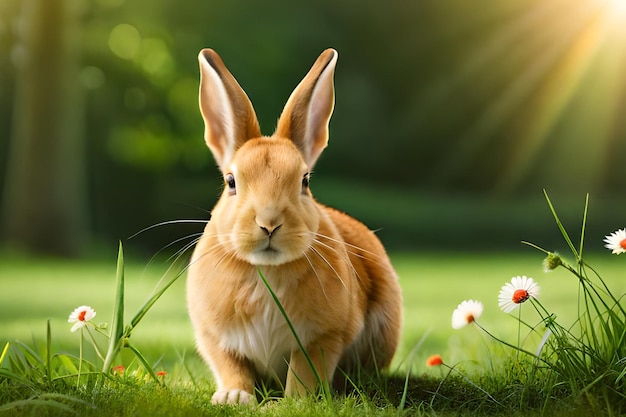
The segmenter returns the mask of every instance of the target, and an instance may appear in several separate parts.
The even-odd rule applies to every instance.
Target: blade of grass
[[[406,404],[407,397],[410,377],[413,365],[415,355],[424,342],[428,336],[431,330],[429,330],[423,334],[423,335],[418,341],[409,354],[408,359],[408,365],[401,398],[398,408],[401,412],[403,410]]]
[[[546,190],[544,188],[544,195],[555,220],[560,231],[577,260],[579,259],[579,254],[558,216],[554,207],[548,195]]]
[[[603,290],[605,294],[611,298],[617,308],[621,311],[624,316],[626,316],[626,311],[621,302],[623,296],[618,299],[612,292],[606,283],[595,269],[588,264],[584,262],[584,267],[592,271],[597,279],[602,285],[601,291]],[[595,286],[591,280],[588,280],[592,286]]]
[[[185,270],[184,270],[177,274],[165,284],[162,288],[146,301],[146,303],[142,306],[138,312],[133,318],[130,323],[130,330],[137,326],[137,325],[143,318],[160,297],[165,293],[168,288],[172,285],[184,274]]]
[[[136,347],[129,342],[125,345],[132,351],[143,366],[145,370],[149,373],[153,380],[162,386],[162,381],[158,378],[153,369],[147,361],[146,359]]]
[[[122,243],[120,241],[119,246],[116,275],[116,292],[115,305],[113,314],[112,325],[107,353],[103,364],[102,373],[108,373],[112,363],[122,346],[122,340],[124,333],[124,260]]]
[[[30,366],[34,367],[43,363],[42,359],[41,359],[34,349],[19,340],[15,343],[20,347],[19,352],[21,353],[25,363]]]
[[[60,402],[52,400],[34,398],[36,399],[31,399],[17,400],[0,406],[0,412],[4,412],[13,410],[17,410],[29,407],[35,407],[39,406],[50,411],[50,409],[55,409],[61,412],[73,415],[77,415],[79,414],[69,406]]]
[[[64,403],[67,402],[77,404],[93,408],[92,404],[79,398],[64,394],[52,393],[46,393],[39,395],[33,396],[23,400],[17,400],[0,406],[0,412],[15,410],[13,409],[20,410],[26,407],[34,407],[41,406],[49,410],[51,409],[56,409],[66,414],[79,415],[70,405]],[[50,415],[54,413],[45,413],[45,415]],[[19,413],[15,415],[22,415]],[[29,415],[35,415],[30,413],[29,413]]]
[[[579,251],[579,268],[582,268],[583,249],[584,245],[585,232],[586,228],[588,211],[589,203],[589,195],[587,192],[586,196],[582,222],[581,233]]]
[[[51,330],[50,319],[47,320],[46,342],[45,355],[46,353],[45,363],[45,367],[46,377],[47,383],[50,383],[52,380],[51,361],[52,351],[52,345],[51,347],[52,341]]]
[[[9,348],[10,344],[11,343],[7,342],[6,343],[1,355],[0,356],[0,365],[1,367],[3,363]]]
[[[323,384],[322,380],[313,363],[308,353],[304,347],[293,325],[280,301],[274,292],[259,266],[259,268],[257,268],[259,276],[261,277],[262,281],[269,292],[272,298],[279,309],[279,310],[285,319],[297,343],[299,348],[305,357],[309,365],[312,370],[317,381],[320,387],[322,387],[329,393],[328,387],[324,387]]]
[[[78,369],[75,365],[74,363],[69,356],[60,354],[55,356],[63,366],[67,372],[76,374],[78,373]]]

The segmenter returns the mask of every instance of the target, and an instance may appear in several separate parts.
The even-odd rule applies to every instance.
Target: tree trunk
[[[87,237],[87,217],[85,189],[84,126],[83,99],[79,76],[79,16],[73,0],[23,0],[19,42],[15,51],[17,70],[16,90],[11,141],[9,153],[2,218],[5,239],[11,247],[38,253],[68,256],[80,255]]]

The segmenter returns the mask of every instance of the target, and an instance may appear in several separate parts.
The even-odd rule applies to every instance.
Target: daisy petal
[[[453,311],[452,317],[451,324],[454,329],[459,329],[471,323],[481,316],[483,309],[483,305],[481,302],[473,300],[465,300]]]
[[[626,228],[616,231],[606,236],[604,240],[606,248],[611,250],[613,254],[620,254],[626,252]]]
[[[68,320],[69,323],[75,323],[71,329],[72,332],[85,325],[96,316],[96,312],[91,307],[87,306],[81,306],[77,308],[69,315]]]
[[[512,277],[511,282],[505,283],[502,287],[498,296],[498,304],[503,312],[508,313],[512,311],[520,304],[526,301],[530,298],[537,298],[540,288],[538,284],[531,278],[523,276]]]
[[[74,332],[80,328],[84,327],[86,323],[82,321],[76,321],[70,330],[72,331],[70,332]]]

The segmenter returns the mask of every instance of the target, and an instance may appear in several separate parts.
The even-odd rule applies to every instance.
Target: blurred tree
[[[107,247],[147,226],[172,219],[207,218],[222,183],[203,140],[197,101],[198,72],[197,53],[203,46],[215,48],[253,101],[263,133],[270,134],[289,94],[323,48],[334,47],[341,53],[336,76],[336,106],[330,129],[331,144],[317,165],[313,186],[317,195],[329,205],[355,184],[380,189],[393,188],[398,195],[436,196],[448,193],[517,200],[538,195],[541,188],[578,196],[584,192],[616,194],[626,187],[626,164],[622,163],[626,148],[626,29],[626,13],[616,1],[467,0],[338,0],[320,0],[315,2],[255,1],[77,0],[71,25],[45,11],[47,29],[64,33],[63,49],[76,40],[78,51],[53,52],[53,37],[49,35],[45,51],[34,54],[25,45],[24,29],[33,36],[34,26],[15,18],[18,9],[57,7],[60,1],[0,0],[0,180],[5,229],[38,229],[60,220],[34,222],[34,218],[82,206],[79,180],[87,182],[90,233]],[[131,243],[159,248],[185,234],[178,225],[153,229]],[[47,198],[35,187],[16,182],[27,172],[38,181],[63,185],[39,186],[54,197]],[[43,95],[43,86],[59,88],[54,106]],[[47,111],[43,116],[26,116],[27,102]],[[84,113],[85,137],[71,139]],[[45,80],[53,77],[74,78],[66,87]],[[81,236],[69,227],[59,227],[67,239]],[[382,215],[370,224],[393,230]],[[66,156],[60,169],[55,166],[53,151]],[[327,193],[317,180],[325,180],[336,191]],[[354,204],[367,215],[370,204]],[[70,220],[85,225],[84,213]],[[35,90],[39,101],[24,98]],[[54,118],[61,127],[48,126]]]
[[[3,231],[7,240],[21,249],[41,253],[63,255],[76,255],[80,253],[86,237],[86,202],[84,197],[83,117],[78,73],[79,51],[76,45],[79,27],[77,2],[70,0],[23,0],[21,11],[19,41],[13,52],[17,68],[13,121],[2,216]]]

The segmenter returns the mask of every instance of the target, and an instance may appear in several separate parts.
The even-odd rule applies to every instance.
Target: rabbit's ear
[[[279,119],[275,135],[291,139],[300,149],[307,164],[311,169],[328,142],[328,124],[334,108],[334,83],[333,79],[338,53],[333,49],[327,49],[319,57],[305,77],[291,94]]]
[[[260,130],[257,118],[249,98],[226,67],[217,53],[211,49],[203,49],[199,54],[200,76],[199,103],[201,113],[205,123],[205,140],[219,166],[223,171],[227,167],[236,149],[249,139],[261,136]]]

